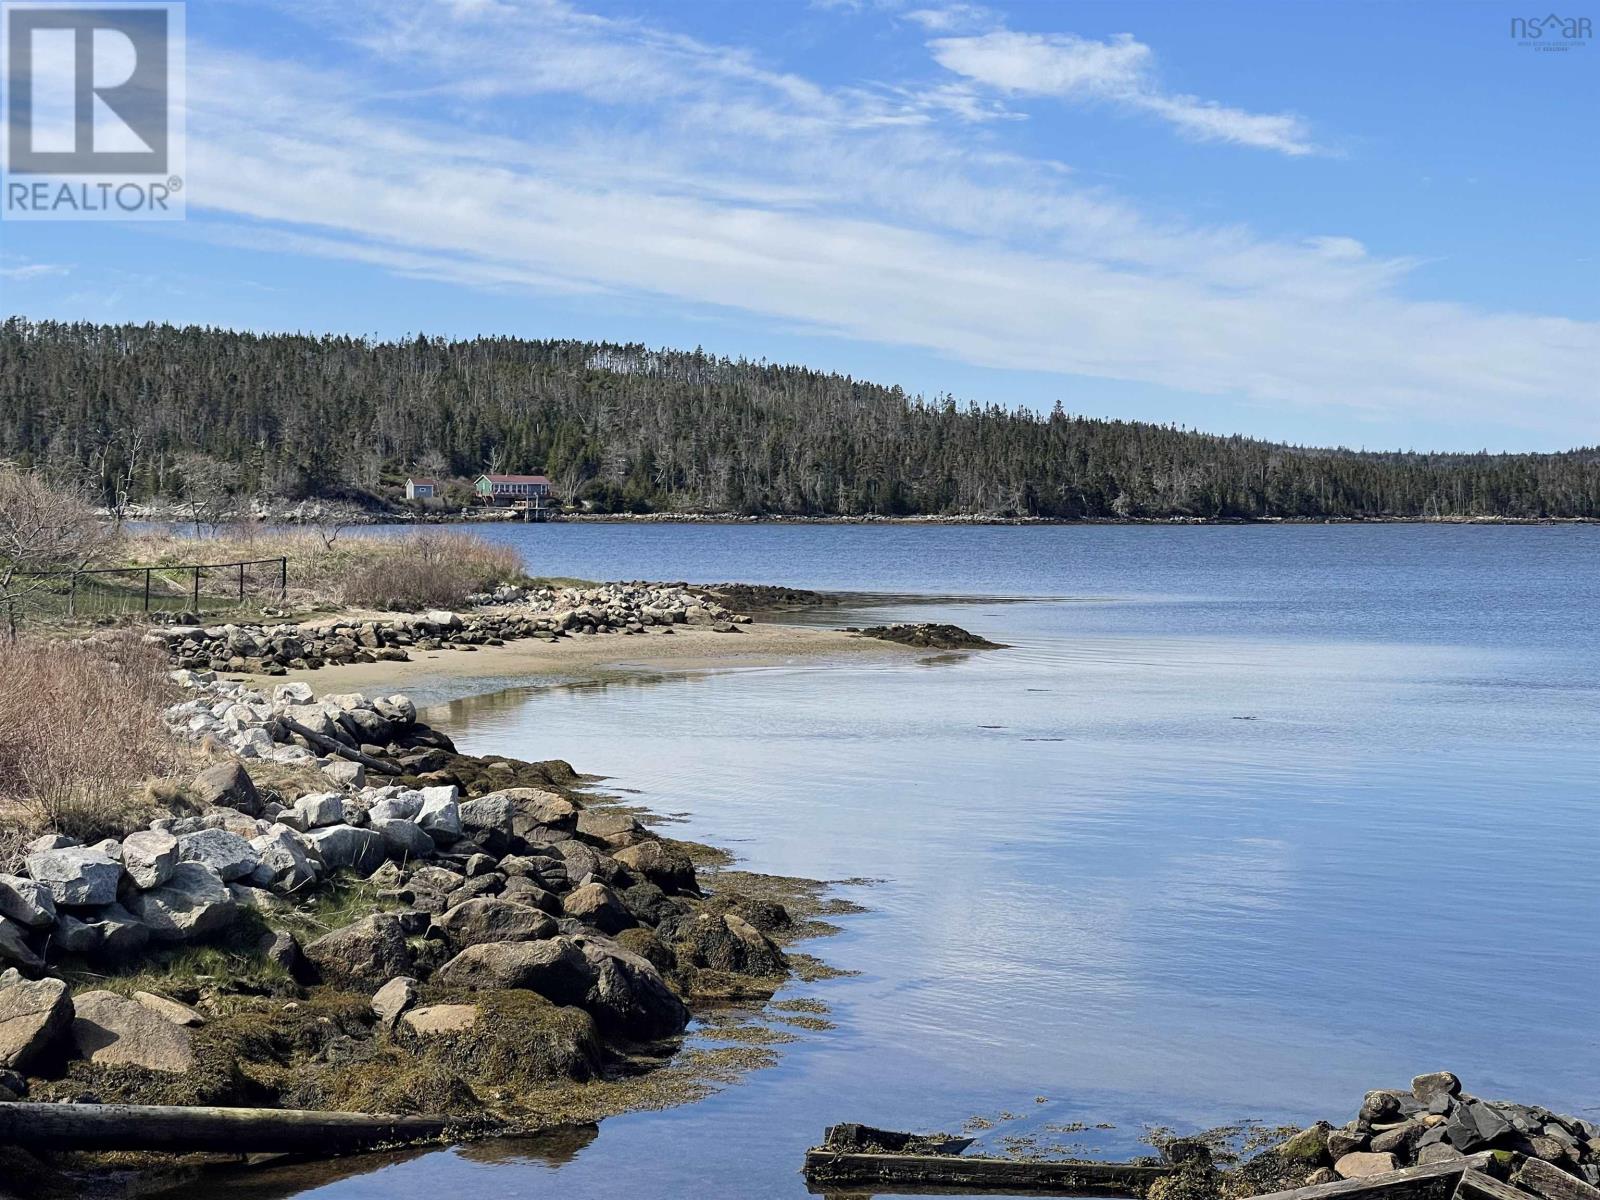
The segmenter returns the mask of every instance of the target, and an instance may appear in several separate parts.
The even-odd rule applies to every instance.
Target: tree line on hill
[[[0,459],[81,481],[106,504],[199,493],[201,485],[253,496],[394,499],[406,474],[469,478],[485,471],[547,473],[559,497],[603,511],[684,511],[831,516],[972,514],[1064,518],[1303,519],[1397,517],[1600,518],[1600,449],[1548,454],[1378,453],[1296,447],[1152,424],[956,403],[806,368],[607,343],[499,338],[372,341],[356,337],[245,333],[211,328],[35,322],[14,316],[0,327]]]

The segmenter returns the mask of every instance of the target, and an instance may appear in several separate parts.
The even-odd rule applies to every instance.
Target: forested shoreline
[[[597,511],[806,516],[1009,516],[1066,519],[1600,518],[1600,447],[1553,454],[1380,453],[1294,447],[1143,423],[961,404],[806,368],[607,343],[492,338],[377,342],[354,337],[248,333],[192,326],[64,324],[13,317],[0,326],[0,458],[77,481],[108,504],[178,497],[200,477],[246,497],[341,497],[376,507],[392,504],[407,473],[466,479],[483,471],[546,472],[559,495]]]

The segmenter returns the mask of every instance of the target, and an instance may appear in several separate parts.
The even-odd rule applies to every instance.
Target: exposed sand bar
[[[560,677],[588,677],[637,672],[694,672],[901,658],[915,651],[887,642],[829,630],[765,623],[737,626],[738,633],[717,633],[705,628],[674,626],[671,634],[655,631],[629,636],[618,634],[564,637],[554,642],[526,639],[468,650],[412,651],[410,661],[385,661],[290,671],[281,676],[247,676],[267,686],[290,681],[306,681],[320,693],[434,690],[460,696],[515,685],[520,680]],[[473,687],[479,680],[491,687]]]

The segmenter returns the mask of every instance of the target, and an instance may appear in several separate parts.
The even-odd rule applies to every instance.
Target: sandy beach
[[[737,627],[737,633],[718,633],[706,628],[677,625],[671,634],[659,631],[629,636],[617,634],[569,637],[553,642],[530,638],[472,649],[413,650],[410,661],[384,661],[290,671],[281,676],[242,676],[266,685],[305,680],[320,693],[425,689],[431,686],[460,695],[469,681],[480,692],[484,681],[504,681],[508,687],[520,679],[651,671],[691,672],[892,658],[915,652],[892,643],[831,630],[759,623]]]

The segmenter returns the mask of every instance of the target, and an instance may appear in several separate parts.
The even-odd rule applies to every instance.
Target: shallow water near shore
[[[1299,1122],[1351,1114],[1365,1089],[1450,1067],[1475,1091],[1594,1117],[1600,1110],[1593,997],[1600,982],[1600,824],[1594,817],[1600,762],[1600,527],[1013,527],[552,525],[488,528],[521,548],[534,573],[595,578],[731,580],[941,596],[938,600],[784,615],[828,626],[949,620],[1014,648],[972,655],[916,653],[844,667],[801,663],[580,687],[539,684],[439,704],[427,714],[470,752],[565,758],[655,812],[680,818],[664,832],[731,848],[752,871],[875,881],[839,889],[871,910],[807,949],[855,975],[784,991],[826,1003],[833,1026],[777,1047],[778,1064],[691,1106],[606,1120],[593,1139],[429,1152],[319,1186],[287,1182],[248,1194],[401,1200],[444,1194],[654,1198],[804,1196],[800,1156],[836,1120],[934,1130],[985,1117],[984,1147],[1039,1133],[1093,1156],[1138,1154],[1147,1124],[1191,1130],[1252,1119]]]

